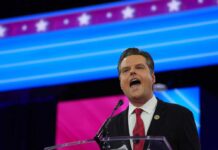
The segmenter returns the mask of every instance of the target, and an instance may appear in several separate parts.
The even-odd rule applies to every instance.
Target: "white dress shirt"
[[[141,114],[141,118],[142,118],[144,124],[145,134],[146,135],[148,130],[154,113],[156,108],[157,102],[157,100],[155,96],[153,95],[154,96],[145,103],[145,104],[138,108],[142,108],[141,109],[143,110]],[[137,108],[137,107],[134,106],[130,103],[129,102],[128,118],[129,132],[130,136],[133,136],[133,130],[135,126],[136,120],[136,116],[134,112],[135,108]],[[131,146],[133,149],[133,143],[134,142],[130,141]]]

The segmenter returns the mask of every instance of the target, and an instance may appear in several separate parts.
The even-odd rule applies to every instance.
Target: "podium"
[[[99,140],[93,139],[91,139],[79,141],[70,142],[56,145],[48,147],[45,147],[44,150],[132,150],[130,145],[130,141],[132,143],[136,143],[140,141],[140,140],[144,141],[144,150],[172,150],[172,149],[166,138],[163,136],[147,136],[143,137],[125,136],[119,136],[117,137],[105,137]]]

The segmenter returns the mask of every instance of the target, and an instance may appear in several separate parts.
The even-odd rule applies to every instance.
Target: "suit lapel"
[[[129,136],[130,136],[129,131],[128,116],[128,108],[130,107],[127,107],[127,108],[122,115],[123,119],[122,118],[123,122],[123,133],[120,135]],[[131,150],[131,146],[129,140],[127,143],[126,141],[127,148],[130,150]]]
[[[160,123],[162,116],[163,118],[163,113],[165,109],[165,107],[164,102],[158,99],[158,100],[157,104],[156,109],[152,118],[152,119],[149,129],[147,133],[147,135],[156,135],[158,133],[158,129],[162,128],[161,127],[161,123]]]
[[[129,136],[129,131],[128,118],[128,106],[127,108],[124,112],[122,117],[124,118],[121,120],[125,121],[123,123],[123,135],[125,136]]]

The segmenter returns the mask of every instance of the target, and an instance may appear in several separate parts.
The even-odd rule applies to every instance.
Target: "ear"
[[[153,85],[156,81],[156,78],[154,72],[151,74]]]

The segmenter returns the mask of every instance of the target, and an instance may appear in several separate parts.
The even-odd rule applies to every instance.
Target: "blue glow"
[[[27,88],[77,82],[102,79],[117,77],[116,66],[120,55],[122,51],[129,47],[136,47],[149,51],[153,57],[156,65],[155,71],[159,72],[211,65],[218,65],[218,8],[212,7],[206,9],[183,12],[179,13],[142,18],[113,23],[78,28],[46,33],[1,39],[0,44],[0,91],[15,90],[13,89]]]
[[[200,88],[198,87],[191,87],[187,88],[171,89],[170,90],[162,91],[156,91],[155,94],[158,98],[165,100],[167,102],[178,104],[183,106],[187,108],[191,111],[192,111],[194,118],[198,131],[199,134],[200,132]]]

